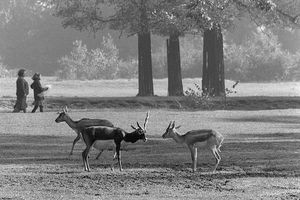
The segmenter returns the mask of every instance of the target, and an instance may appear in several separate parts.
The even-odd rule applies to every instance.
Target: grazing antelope
[[[219,156],[220,148],[221,146],[224,139],[224,138],[221,134],[216,131],[208,129],[193,130],[189,131],[183,135],[179,134],[177,130],[181,126],[175,127],[175,121],[171,121],[165,132],[162,136],[164,138],[172,138],[176,141],[175,142],[183,144],[183,143],[187,144],[188,147],[191,153],[192,163],[192,169],[194,173],[196,171],[197,159],[197,147],[194,145],[199,142],[207,142],[207,147],[210,149],[216,160],[216,164],[214,168],[213,172],[215,172],[221,159],[220,154]]]
[[[76,138],[74,139],[70,154],[68,155],[72,155],[73,153],[74,147],[81,137],[81,132],[84,128],[92,126],[101,126],[114,127],[114,126],[110,121],[103,119],[94,119],[84,118],[74,122],[68,114],[68,110],[66,106],[62,109],[62,111],[58,113],[59,115],[55,120],[55,122],[59,123],[62,122],[66,122],[77,134]],[[99,149],[100,151],[96,158],[97,160],[103,151],[103,149]]]
[[[146,127],[149,117],[149,112],[147,112],[143,128],[142,128],[137,121],[137,128],[133,127],[135,126],[131,126],[134,130],[135,131],[129,133],[124,130],[120,128],[115,127],[95,126],[89,127],[82,130],[82,137],[86,145],[86,149],[82,152],[82,155],[84,166],[85,171],[90,171],[89,163],[88,160],[88,156],[90,149],[97,140],[114,140],[114,142],[116,146],[114,158],[115,160],[117,156],[120,171],[124,170],[122,168],[120,150],[122,141],[134,143],[138,141],[139,140],[143,140],[144,142],[147,140],[145,135],[146,131]],[[113,165],[112,168],[113,170]]]

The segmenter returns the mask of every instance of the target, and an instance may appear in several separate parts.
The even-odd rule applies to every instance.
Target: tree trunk
[[[153,87],[152,64],[151,51],[151,39],[150,32],[146,33],[139,33],[138,36],[138,72],[139,78],[138,76],[139,82],[138,80],[139,86],[139,91],[137,96],[154,96]]]
[[[148,21],[145,3],[145,0],[141,0],[140,21],[140,30],[138,34],[138,72],[139,78],[138,76],[139,90],[137,96],[152,96],[154,95],[153,86],[152,63],[151,52],[151,35],[149,29]]]
[[[202,85],[202,89],[203,93],[208,94],[211,96],[221,96],[225,94],[225,90],[224,69],[224,64],[223,43],[223,39],[221,29],[220,27],[215,27],[210,30],[205,30],[203,38],[203,68]]]
[[[166,40],[167,44],[167,55],[168,75],[168,95],[171,96],[183,96],[183,89],[181,72],[180,51],[179,38],[178,34],[171,34],[169,38],[169,39]]]

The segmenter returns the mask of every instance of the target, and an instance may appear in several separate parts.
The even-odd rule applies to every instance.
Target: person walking
[[[34,94],[34,107],[32,111],[33,114],[37,109],[38,107],[40,108],[40,112],[43,112],[43,108],[44,94],[43,92],[49,89],[47,88],[49,87],[42,87],[40,82],[41,76],[39,73],[35,73],[32,78],[34,82],[31,85],[32,90],[33,88]]]
[[[14,108],[13,112],[18,112],[23,111],[25,114],[26,112],[27,104],[26,100],[27,96],[29,93],[29,88],[28,83],[25,79],[25,69],[20,69],[18,72],[18,77],[16,83],[16,92],[17,100],[15,106],[14,104]]]

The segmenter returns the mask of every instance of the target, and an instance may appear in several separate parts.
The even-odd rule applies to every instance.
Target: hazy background
[[[122,35],[118,32],[107,30],[94,34],[86,32],[80,32],[71,28],[64,29],[61,24],[61,19],[52,16],[50,12],[42,12],[37,16],[25,10],[19,12],[14,19],[5,24],[1,24],[0,29],[0,76],[15,76],[17,69],[24,68],[33,72],[39,72],[47,76],[51,76],[55,75],[65,79],[107,79],[124,78],[128,79],[137,77],[137,38],[133,36]],[[224,33],[225,73],[226,79],[239,80],[246,82],[261,81],[294,81],[300,79],[300,30],[285,30],[279,29],[267,30],[262,27],[258,28],[245,19]],[[112,52],[117,63],[112,65],[109,69],[97,76],[82,75],[74,74],[66,67],[66,63],[61,62],[63,57],[70,56],[72,51],[81,51],[85,48],[87,52],[97,49]],[[202,39],[201,35],[187,35],[181,38],[181,61],[183,78],[188,78],[201,77],[202,73]],[[152,35],[152,46],[153,74],[154,78],[167,78],[165,38]],[[109,41],[105,44],[103,37]],[[81,46],[75,44],[77,40]]]

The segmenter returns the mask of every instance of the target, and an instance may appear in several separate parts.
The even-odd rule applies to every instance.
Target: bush
[[[111,36],[109,34],[107,37],[103,37],[102,48],[93,49],[89,51],[86,45],[82,44],[82,41],[75,41],[73,44],[73,48],[70,54],[63,57],[58,61],[61,67],[62,68],[55,73],[62,79],[113,79],[117,77],[119,66],[120,61],[119,56],[119,51],[116,47]]]
[[[196,89],[188,88],[185,92],[187,105],[190,107],[195,108],[212,109],[215,105],[214,101],[212,99],[209,95],[202,92],[202,90],[201,86],[196,83],[194,83]]]
[[[0,55],[0,78],[5,77],[7,77],[9,72],[7,69],[7,66],[2,63],[2,58]]]
[[[8,70],[6,69],[6,65],[5,67],[1,62],[0,65],[0,78],[7,77],[8,75]]]
[[[295,62],[295,57],[286,51],[282,49],[277,37],[271,31],[266,30],[254,32],[252,37],[243,44],[242,45],[230,44],[224,44],[225,68],[226,79],[230,79],[246,81],[263,81],[286,80],[291,80],[291,70],[297,68]]]

